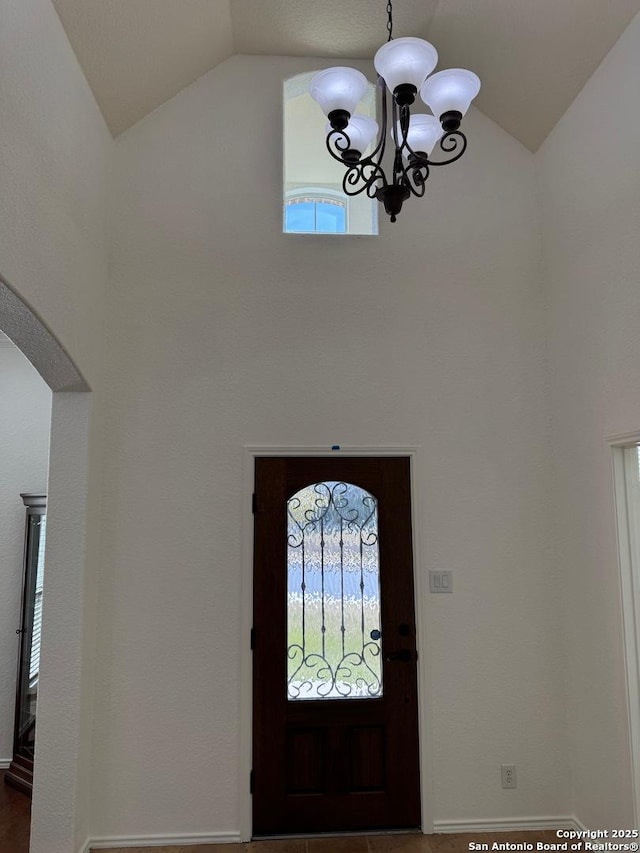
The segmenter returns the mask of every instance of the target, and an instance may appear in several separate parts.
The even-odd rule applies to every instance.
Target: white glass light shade
[[[379,128],[377,122],[371,118],[359,115],[354,115],[350,119],[348,124],[344,131],[347,135],[350,143],[350,148],[363,154],[377,135]],[[344,136],[341,133],[336,139],[336,143],[343,148],[346,141]],[[327,124],[326,129],[328,134],[331,130],[331,124]],[[442,134],[442,130],[439,125],[440,135]]]
[[[429,155],[443,134],[443,130],[439,121],[433,116],[422,114],[413,114],[410,119],[409,129],[407,135],[407,143],[414,153],[422,152]],[[402,133],[399,121],[397,122],[396,129],[398,145],[402,145]]]
[[[376,53],[374,59],[374,65],[376,70],[384,79],[389,89],[393,93],[397,86],[404,84],[413,84],[418,90],[437,63],[438,57],[436,49],[427,41],[412,37],[406,37],[393,40],[383,45]]]
[[[472,101],[479,93],[481,84],[479,78],[473,72],[463,69],[446,69],[435,74],[426,80],[420,91],[421,97],[425,104],[430,107],[434,115],[439,118],[446,112],[455,111],[465,115]]]
[[[327,117],[333,110],[344,110],[351,114],[355,112],[357,106],[367,90],[368,82],[365,76],[358,70],[346,67],[333,67],[320,72],[311,79],[309,91],[311,96],[320,106]]]

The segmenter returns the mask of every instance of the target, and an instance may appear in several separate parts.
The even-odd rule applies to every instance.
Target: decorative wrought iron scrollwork
[[[436,166],[448,165],[460,159],[465,152],[467,147],[467,140],[465,135],[459,130],[446,132],[439,141],[438,146],[442,151],[448,154],[453,154],[447,159],[429,161],[429,165]]]
[[[393,97],[391,112],[391,133],[395,147],[391,177],[388,179],[383,167],[388,129],[388,92],[384,79],[378,75],[381,109],[381,127],[375,150],[366,157],[353,148],[347,129],[330,129],[326,139],[326,146],[331,156],[347,168],[342,185],[345,195],[353,196],[366,192],[369,198],[379,198],[394,223],[403,203],[411,195],[424,197],[432,166],[449,165],[462,157],[467,147],[467,138],[460,129],[449,130],[443,116],[443,135],[437,143],[437,150],[447,156],[443,159],[432,158],[424,152],[414,152],[407,141],[410,119],[410,110],[408,105],[399,106]],[[398,124],[401,128],[401,134],[397,130]]]
[[[296,493],[287,503],[288,523],[287,539],[288,551],[289,594],[288,609],[287,690],[289,699],[372,698],[382,695],[382,684],[377,514],[377,501],[371,494],[350,483],[329,481],[314,484]]]

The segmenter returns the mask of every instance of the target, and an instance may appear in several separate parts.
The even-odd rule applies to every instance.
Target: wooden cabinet
[[[26,510],[26,520],[22,600],[20,625],[17,629],[20,639],[18,666],[13,756],[11,766],[5,773],[5,782],[29,794],[32,787],[35,746],[36,713],[38,690],[43,585],[44,571],[44,551],[46,532],[46,494],[21,494]]]

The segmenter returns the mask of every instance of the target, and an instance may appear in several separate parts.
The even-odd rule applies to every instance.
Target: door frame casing
[[[629,448],[640,445],[640,432],[605,437],[612,451],[613,486],[622,618],[622,626],[628,720],[633,816],[634,828],[640,828],[640,582],[634,564],[637,560],[629,519],[629,505],[627,491],[627,474],[625,454]]]
[[[243,450],[243,472],[242,543],[240,642],[241,678],[239,733],[239,762],[238,795],[241,841],[250,841],[252,834],[252,804],[249,781],[252,764],[253,674],[250,635],[253,619],[253,582],[254,528],[252,506],[256,457],[330,457],[334,456],[369,457],[410,457],[414,594],[416,617],[416,640],[418,655],[418,703],[421,803],[421,824],[423,833],[433,833],[433,786],[430,732],[428,724],[430,699],[428,658],[426,644],[426,606],[428,586],[421,570],[424,536],[420,510],[420,499],[417,474],[422,451],[420,446],[341,446],[337,451],[326,447],[266,446],[244,445]]]

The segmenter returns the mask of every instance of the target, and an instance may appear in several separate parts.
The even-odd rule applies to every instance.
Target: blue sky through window
[[[290,201],[285,204],[285,231],[301,233],[346,233],[346,207],[342,204],[321,200],[305,199],[298,201]]]

